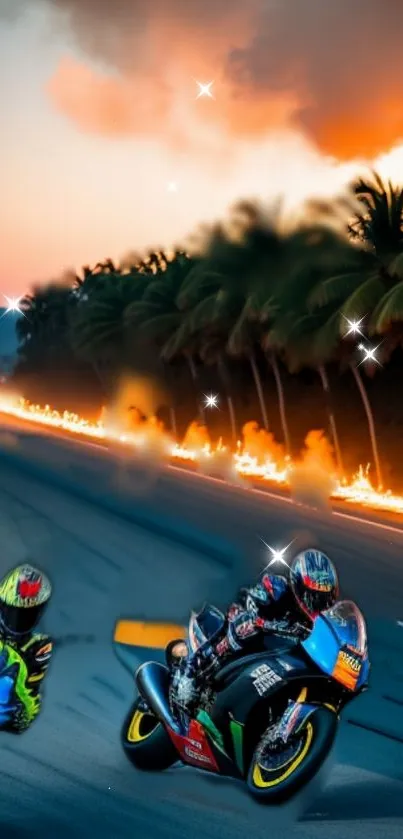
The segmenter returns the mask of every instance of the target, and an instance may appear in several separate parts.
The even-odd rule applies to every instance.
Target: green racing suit
[[[32,634],[22,638],[6,634],[0,634],[0,654],[2,665],[0,672],[0,677],[7,675],[13,681],[12,696],[13,710],[11,719],[0,727],[4,730],[16,733],[21,733],[27,729],[38,715],[41,709],[42,699],[41,687],[51,659],[53,645],[49,637],[41,634]]]

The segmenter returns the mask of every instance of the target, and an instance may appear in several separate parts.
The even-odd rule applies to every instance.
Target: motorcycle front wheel
[[[129,761],[137,768],[150,771],[162,771],[173,765],[178,759],[177,753],[164,727],[149,710],[144,710],[142,701],[138,697],[131,707],[122,727],[121,738],[123,749]]]
[[[336,734],[338,721],[336,713],[319,705],[316,711],[311,715],[293,740],[284,746],[284,750],[273,751],[268,753],[262,752],[260,741],[257,745],[250,766],[247,778],[247,786],[253,797],[264,803],[272,803],[282,801],[291,797],[314,777],[330,752]]]

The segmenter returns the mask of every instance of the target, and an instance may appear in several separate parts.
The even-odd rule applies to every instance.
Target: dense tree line
[[[16,383],[35,375],[55,381],[55,371],[59,371],[59,384],[71,374],[77,384],[94,375],[99,386],[99,404],[107,401],[122,370],[147,370],[153,358],[174,393],[176,376],[187,374],[197,393],[199,378],[205,368],[213,370],[228,409],[229,428],[234,441],[239,434],[234,395],[247,367],[256,392],[263,427],[269,428],[266,389],[269,376],[275,384],[285,450],[291,451],[289,415],[296,407],[287,403],[283,376],[308,369],[316,373],[325,396],[331,437],[339,467],[343,471],[342,453],[333,406],[328,365],[352,375],[365,408],[378,482],[383,482],[375,425],[367,390],[367,377],[379,369],[375,363],[358,365],[363,356],[348,322],[362,319],[363,344],[380,343],[378,356],[384,368],[403,339],[403,190],[383,181],[375,174],[353,185],[357,201],[343,230],[337,223],[337,207],[318,207],[317,215],[307,211],[306,220],[285,230],[278,216],[267,217],[259,208],[247,203],[238,206],[230,229],[221,223],[210,230],[202,253],[190,256],[185,251],[151,253],[144,259],[133,259],[117,267],[110,259],[83,269],[82,275],[65,282],[34,289],[20,304],[25,315],[18,320],[19,359],[14,376]],[[190,418],[195,405],[189,405]]]

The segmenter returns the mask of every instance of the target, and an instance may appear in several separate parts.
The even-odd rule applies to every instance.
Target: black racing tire
[[[254,798],[262,803],[276,803],[289,799],[315,776],[327,757],[332,747],[338,727],[338,719],[336,713],[319,705],[311,716],[307,719],[301,730],[301,745],[297,754],[287,763],[277,769],[275,773],[265,772],[258,762],[257,755],[259,744],[257,744],[249,769],[247,777],[247,788]]]
[[[168,768],[178,761],[178,754],[164,727],[150,711],[145,712],[141,706],[141,700],[137,697],[124,721],[121,732],[121,740],[124,752],[128,759],[136,768],[147,771],[162,771]]]

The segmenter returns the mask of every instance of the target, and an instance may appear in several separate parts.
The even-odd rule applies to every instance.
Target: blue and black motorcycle
[[[331,750],[342,709],[367,687],[369,671],[366,624],[359,609],[352,601],[342,601],[317,617],[308,639],[300,641],[286,633],[266,634],[264,651],[242,656],[224,665],[203,691],[197,708],[191,717],[181,708],[176,696],[177,666],[171,653],[172,643],[167,647],[166,664],[146,662],[137,669],[136,678],[139,694],[126,718],[122,731],[123,749],[134,766],[148,770],[162,770],[179,761],[219,774],[243,779],[253,796],[267,802],[289,798],[316,774]],[[224,616],[213,607],[207,607],[200,614],[191,616],[187,644],[193,650],[222,631]]]

